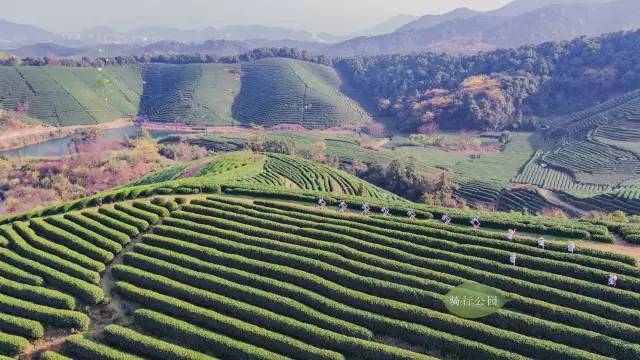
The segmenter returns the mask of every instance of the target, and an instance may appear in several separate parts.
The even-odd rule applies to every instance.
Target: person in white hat
[[[568,244],[568,245],[567,249],[569,253],[573,254],[575,251],[576,247],[574,242],[572,241],[571,240]]]

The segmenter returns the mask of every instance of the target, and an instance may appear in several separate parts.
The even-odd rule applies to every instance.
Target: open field
[[[526,162],[533,152],[532,141],[536,141],[537,134],[525,133],[514,133],[512,143],[502,152],[492,152],[482,153],[479,158],[474,158],[466,152],[448,151],[434,147],[412,146],[397,146],[396,142],[405,141],[396,139],[375,149],[364,147],[359,143],[360,137],[351,132],[291,132],[270,131],[262,133],[267,140],[283,140],[290,139],[294,141],[298,150],[311,152],[313,143],[323,140],[326,144],[326,156],[331,157],[337,157],[341,162],[352,163],[357,160],[374,164],[387,164],[396,159],[406,160],[412,158],[419,170],[427,172],[441,170],[450,170],[461,180],[476,180],[505,185],[510,183],[510,179],[517,174],[521,165]],[[186,141],[212,149],[222,149],[226,146],[233,145],[235,150],[242,147],[254,132],[214,135],[198,135],[185,137]],[[499,172],[493,170],[498,165],[504,170]],[[368,140],[367,136],[361,139]]]

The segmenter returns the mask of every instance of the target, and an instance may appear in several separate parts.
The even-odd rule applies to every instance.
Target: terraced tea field
[[[325,165],[314,164],[295,157],[278,154],[270,154],[264,166],[264,171],[256,175],[239,181],[250,183],[284,187],[296,189],[308,190],[353,196],[363,196],[383,200],[398,200],[398,197],[388,192],[384,191],[353,176]]]
[[[613,187],[606,185],[601,185],[582,183],[576,181],[569,173],[550,167],[547,163],[542,160],[544,153],[540,150],[538,150],[520,172],[512,181],[516,183],[536,185],[551,190],[569,190],[595,192],[601,192],[610,191]]]
[[[324,192],[349,196],[362,196],[381,200],[396,201],[400,198],[343,171],[338,170],[329,166],[315,163],[292,156],[280,154],[254,154],[246,151],[233,153],[197,161],[184,165],[175,166],[164,171],[148,175],[127,186],[148,185],[192,177],[204,178],[208,181],[222,182],[239,185],[250,185],[254,187],[267,186],[282,187],[295,190]]]
[[[310,128],[326,128],[334,126],[360,126],[372,120],[369,114],[358,102],[363,96],[343,81],[334,68],[303,61],[276,58],[257,61],[249,64],[150,64],[131,66],[110,66],[103,68],[40,67],[30,66],[4,67],[0,70],[0,107],[10,110],[27,109],[30,117],[55,126],[94,124],[118,119],[139,116],[152,121],[217,126],[257,123],[271,126],[282,123],[298,123]]]
[[[501,194],[500,189],[496,186],[492,184],[480,181],[470,181],[461,185],[459,189],[456,190],[454,195],[459,199],[461,199],[471,206],[480,206],[493,204],[497,201]]]
[[[621,211],[627,214],[640,214],[640,199],[631,196],[631,191],[635,192],[635,190],[622,190],[617,192],[606,193],[599,195],[582,198],[573,196],[571,194],[561,193],[558,194],[562,199],[571,204],[587,211],[593,211],[610,212]]]
[[[314,129],[338,126],[359,126],[371,121],[369,114],[355,101],[345,94],[354,93],[332,67],[288,59],[277,59],[265,59],[242,65],[242,87],[233,107],[234,117],[246,124],[253,123],[270,126],[282,123],[300,124],[307,128]]]
[[[636,90],[614,98],[601,104],[567,116],[557,127],[551,129],[559,135],[564,143],[569,143],[582,140],[586,137],[589,132],[596,130],[602,126],[607,126],[617,121],[635,121],[640,120],[640,91]]]
[[[179,204],[170,200],[137,201],[1,226],[3,284],[0,297],[1,354],[15,356],[54,328],[66,333],[90,331],[91,337],[71,336],[43,358],[104,359],[217,359],[434,359],[446,354],[462,359],[509,359],[548,358],[579,359],[640,358],[637,302],[640,271],[627,257],[585,249],[571,256],[562,251],[562,244],[549,243],[547,250],[537,249],[532,239],[518,238],[513,243],[497,239],[487,232],[470,233],[465,229],[424,220],[413,222],[393,217],[365,217],[282,202],[210,196]],[[494,287],[510,299],[505,308],[487,317],[470,321],[448,313],[444,305],[448,291],[468,281],[478,281]],[[605,285],[609,271],[621,274],[618,288]],[[106,327],[91,324],[105,324],[103,306],[115,316]],[[508,264],[509,253],[519,253],[519,266]],[[126,304],[133,312],[119,313],[115,304]],[[114,282],[108,287],[101,278]],[[117,255],[122,260],[111,264]]]
[[[604,185],[615,186],[626,180],[637,177],[640,171],[640,154],[634,151],[635,135],[640,119],[640,92],[633,91],[592,108],[570,115],[547,131],[552,141],[556,142],[555,148],[545,153],[541,159],[545,162],[569,173],[579,182]]]
[[[214,161],[188,164],[173,181],[161,175],[140,185],[123,187],[86,199],[0,220],[0,356],[34,359],[372,359],[640,359],[640,312],[637,307],[640,294],[640,270],[630,256],[580,246],[574,254],[566,253],[568,239],[612,242],[614,227],[582,221],[493,212],[474,212],[425,206],[382,196],[383,192],[365,183],[365,194],[352,194],[356,180],[328,167],[283,155],[241,153],[225,155]],[[451,314],[446,306],[449,291],[467,282],[478,282],[496,289],[509,302],[491,315],[470,320]],[[300,183],[299,189],[258,182],[269,178]],[[507,242],[503,233],[511,226],[529,234]],[[544,250],[537,247],[536,236],[561,236],[564,240],[548,240]],[[473,215],[482,218],[483,230],[469,229],[468,222]],[[359,211],[363,202],[370,202],[374,215],[364,217]],[[339,198],[348,200],[349,210],[343,213],[336,211]],[[329,207],[322,211],[313,206],[318,197],[324,197]],[[445,212],[453,218],[452,226],[435,221]],[[618,274],[617,287],[606,286],[610,273]],[[391,206],[391,216],[378,215],[383,204]],[[418,219],[408,220],[405,212],[413,207]],[[257,174],[234,178],[247,167]],[[510,264],[510,255],[517,254],[517,265]]]
[[[639,127],[640,123],[640,118],[634,121],[630,120],[625,120],[613,123],[610,125],[600,127],[593,132],[593,138],[598,141],[636,154],[640,154],[640,131]]]
[[[640,159],[635,154],[622,150],[594,141],[581,141],[564,146],[554,151],[544,155],[543,160],[552,165],[566,170],[572,173],[576,178],[579,181],[614,185],[628,179],[636,177],[640,174]]]
[[[229,125],[233,124],[231,105],[240,88],[240,82],[236,74],[239,68],[236,64],[191,64],[183,65],[149,64],[144,67],[143,73],[144,89],[140,104],[139,115],[154,121],[165,122],[176,122],[197,125]]]
[[[635,182],[640,175],[640,149],[637,144],[640,121],[640,92],[633,91],[589,109],[573,114],[562,119],[555,119],[550,128],[544,131],[545,140],[512,180],[513,183],[533,185],[554,191],[571,206],[577,207],[584,211],[598,211],[609,212],[621,210],[628,214],[640,214],[636,202],[640,190]],[[531,201],[532,208],[536,206],[536,201]]]
[[[141,88],[137,84],[142,82],[137,68],[126,67],[105,69],[83,68],[21,67],[1,67],[0,72],[0,106],[6,109],[14,110],[19,108],[27,109],[29,116],[55,126],[95,124],[136,115]]]

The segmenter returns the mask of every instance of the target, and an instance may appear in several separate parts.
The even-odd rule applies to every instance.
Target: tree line
[[[21,58],[14,55],[0,53],[0,66],[52,66],[75,67],[97,67],[131,65],[155,63],[173,64],[214,63],[225,63],[229,64],[254,61],[260,59],[277,57],[295,59],[327,65],[331,65],[331,59],[322,55],[315,55],[308,51],[294,48],[284,47],[280,48],[260,48],[236,55],[219,56],[214,54],[208,54],[154,53],[150,54],[104,57],[59,58],[54,56],[30,57]]]

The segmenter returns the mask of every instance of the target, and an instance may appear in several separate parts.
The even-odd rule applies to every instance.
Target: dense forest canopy
[[[359,87],[377,99],[380,111],[396,117],[405,131],[412,132],[418,131],[427,133],[437,128],[472,128],[494,130],[532,126],[533,116],[560,115],[579,110],[616,95],[637,88],[640,80],[640,31],[609,34],[594,38],[581,37],[567,42],[550,42],[535,46],[525,46],[515,49],[504,49],[467,56],[429,53],[335,59],[334,65],[351,78]]]

